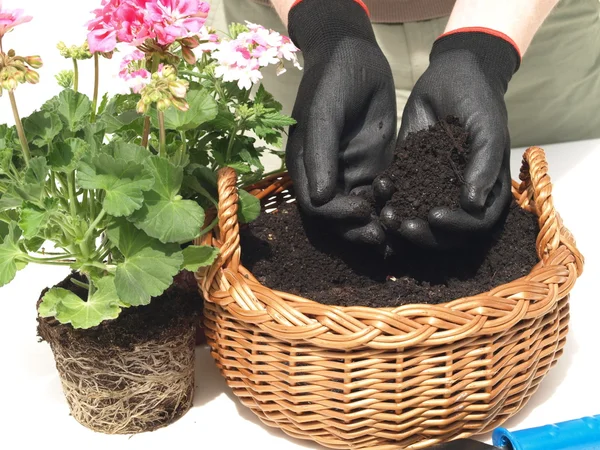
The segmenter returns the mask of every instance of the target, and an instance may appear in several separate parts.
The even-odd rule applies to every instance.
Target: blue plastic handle
[[[494,430],[492,437],[494,445],[504,450],[600,450],[600,415],[550,425],[510,432],[502,427]]]

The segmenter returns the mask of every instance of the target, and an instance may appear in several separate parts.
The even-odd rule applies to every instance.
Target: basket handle
[[[538,147],[529,147],[524,154],[519,177],[521,183],[516,190],[521,197],[521,205],[537,214],[540,228],[536,244],[538,254],[541,259],[558,248],[562,241],[567,244],[571,251],[578,254],[573,237],[569,231],[563,226],[562,221],[554,206],[553,200],[551,179],[548,173],[548,164],[544,150]]]
[[[241,255],[238,216],[238,205],[239,197],[237,187],[237,175],[234,169],[229,167],[221,168],[217,173],[218,207],[218,244],[220,252],[218,257],[211,269],[211,275],[214,275],[222,266],[231,267],[234,272],[238,270]]]

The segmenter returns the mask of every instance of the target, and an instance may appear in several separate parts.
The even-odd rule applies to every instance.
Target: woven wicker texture
[[[280,428],[293,437],[312,440],[332,449],[421,449],[440,442],[488,431],[518,412],[536,390],[544,376],[562,354],[569,322],[568,295],[583,268],[583,259],[570,232],[564,226],[552,202],[552,187],[543,150],[534,146],[525,152],[519,183],[513,180],[513,192],[519,204],[539,216],[540,230],[536,246],[540,261],[529,275],[485,293],[439,305],[415,304],[394,308],[334,307],[264,287],[240,264],[239,227],[237,220],[236,174],[227,168],[219,173],[219,228],[203,241],[221,248],[220,256],[213,266],[196,274],[205,298],[205,329],[214,359],[235,394],[267,425]],[[253,187],[250,192],[262,198],[268,208],[288,199],[289,178],[282,174]]]

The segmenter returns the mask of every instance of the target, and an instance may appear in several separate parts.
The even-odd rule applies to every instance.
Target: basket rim
[[[480,335],[505,331],[523,320],[535,319],[553,310],[559,300],[567,296],[583,270],[584,259],[577,248],[573,236],[563,223],[553,204],[551,183],[544,151],[538,147],[531,147],[524,152],[519,182],[512,180],[512,192],[521,207],[536,214],[539,218],[540,230],[536,244],[539,261],[529,274],[480,294],[459,298],[435,305],[414,303],[393,307],[342,306],[328,305],[263,286],[240,262],[239,225],[237,221],[237,177],[233,169],[221,169],[218,180],[219,200],[219,229],[205,236],[202,242],[220,247],[220,255],[211,267],[199,271],[196,276],[206,301],[217,304],[238,320],[258,325],[263,331],[281,339],[292,340],[303,339],[326,348],[353,348],[360,345],[377,348],[387,348],[411,345],[439,345]],[[272,176],[246,189],[258,198],[267,198],[288,188],[292,183],[284,172]]]

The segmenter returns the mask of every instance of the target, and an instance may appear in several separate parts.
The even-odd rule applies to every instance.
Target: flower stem
[[[148,145],[150,130],[150,117],[148,114],[145,118],[141,145],[146,148]],[[159,56],[156,54],[154,54],[152,60],[151,73],[155,73],[158,69],[159,65]]]
[[[69,201],[70,211],[72,216],[75,217],[77,216],[77,209],[78,203],[75,194],[75,175],[73,172],[68,175],[67,185],[68,187]]]
[[[46,262],[53,262],[60,261],[64,262],[69,259],[75,258],[75,255],[71,254],[68,254],[64,253],[65,254],[60,254],[56,256],[48,257],[44,258],[40,258],[29,255],[28,254],[26,258],[32,262],[36,262],[36,263],[41,261]]]
[[[73,61],[74,73],[74,84],[73,84],[75,93],[76,92],[78,92],[79,78],[78,64],[76,59],[74,58],[71,60]]]
[[[226,163],[229,163],[231,159],[231,154],[235,140],[235,138],[237,134],[239,125],[236,123],[229,140],[228,147],[226,153]]]
[[[205,229],[201,230],[199,237],[204,235],[210,231],[217,225],[218,221],[218,215]]]
[[[177,161],[180,166],[183,162],[184,156],[187,152],[187,141],[185,131],[180,131],[180,138],[182,142],[181,143],[178,150],[178,156]]]
[[[81,282],[80,281],[73,278],[71,278],[70,282],[77,286],[87,290],[89,290],[90,286],[89,284]]]
[[[96,227],[104,217],[106,213],[105,209],[103,208],[98,215],[94,221],[90,226],[86,232],[82,240],[82,241],[86,241],[92,234],[94,231]]]
[[[87,274],[85,274],[87,279],[88,279],[88,287],[89,285],[88,292],[88,302],[96,291],[95,286],[94,286],[90,276]]]
[[[94,123],[96,118],[96,113],[98,97],[99,85],[99,62],[98,53],[94,53],[94,87],[92,107],[91,116],[91,122]]]
[[[160,143],[159,148],[159,156],[164,157],[167,155],[166,148],[166,136],[164,118],[164,112],[159,110],[157,113],[158,114],[159,130]]]
[[[17,130],[22,149],[24,159],[27,166],[29,165],[30,158],[30,152],[27,140],[24,131],[22,123],[20,119],[14,94],[15,93],[11,90],[8,91],[15,122]]]

